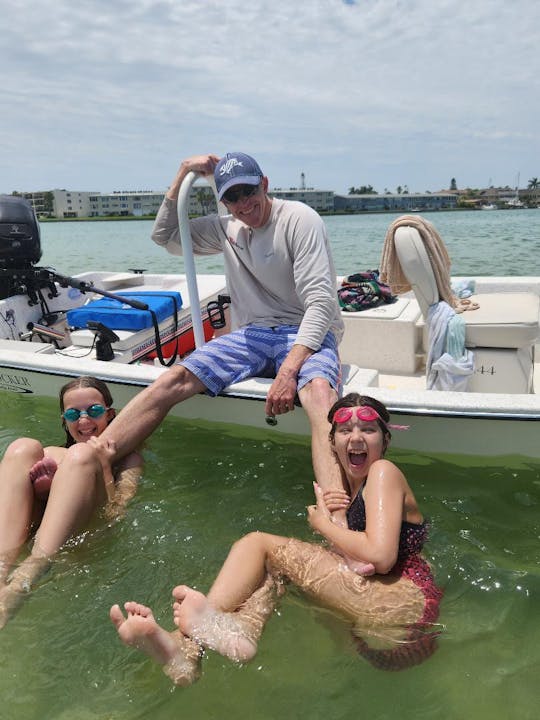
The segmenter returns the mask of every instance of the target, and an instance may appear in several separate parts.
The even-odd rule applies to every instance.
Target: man
[[[337,481],[338,473],[328,440],[327,412],[337,397],[339,382],[339,362],[337,349],[343,330],[336,292],[336,277],[324,224],[316,212],[303,203],[276,199],[268,196],[268,180],[253,157],[238,152],[225,155],[221,160],[215,155],[194,156],[183,161],[156,217],[152,239],[173,254],[181,254],[176,204],[181,184],[189,172],[214,176],[219,197],[231,214],[221,217],[216,215],[195,219],[190,222],[194,253],[206,255],[223,252],[228,289],[231,298],[232,332],[212,340],[172,367],[129,403],[103,434],[115,441],[119,455],[123,456],[149,436],[174,405],[198,393],[205,392],[214,396],[230,384],[252,376],[275,377],[266,400],[266,415],[279,415],[293,410],[297,394],[310,420],[312,431],[312,451],[315,476],[324,488]]]

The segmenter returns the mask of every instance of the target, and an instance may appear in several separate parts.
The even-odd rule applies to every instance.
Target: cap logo
[[[230,158],[222,166],[219,171],[220,177],[226,174],[230,174],[236,166],[242,167],[243,163],[235,158]]]

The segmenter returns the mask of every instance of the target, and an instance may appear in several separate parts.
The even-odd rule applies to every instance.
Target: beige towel
[[[436,229],[431,223],[419,216],[403,215],[391,223],[386,234],[380,264],[380,276],[382,281],[387,283],[395,294],[400,294],[411,290],[411,286],[404,275],[395,250],[394,241],[394,233],[398,227],[407,226],[414,227],[420,234],[432,266],[441,300],[445,300],[452,308],[459,308],[460,303],[453,293],[450,284],[450,273],[451,261],[443,241]],[[461,311],[466,308],[460,308]]]

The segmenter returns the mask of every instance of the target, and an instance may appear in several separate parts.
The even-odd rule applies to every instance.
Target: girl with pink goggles
[[[333,423],[342,424],[352,420],[354,413],[358,419],[365,422],[370,422],[379,421],[383,424],[385,428],[389,428],[397,430],[405,430],[409,429],[409,425],[400,425],[387,423],[373,407],[365,405],[359,405],[361,406],[343,407],[337,409],[334,414],[332,420]]]

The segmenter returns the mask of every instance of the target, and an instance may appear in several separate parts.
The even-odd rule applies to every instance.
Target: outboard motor
[[[28,281],[36,275],[31,269],[41,258],[40,228],[32,206],[27,200],[18,196],[0,195],[0,300],[24,292]]]

